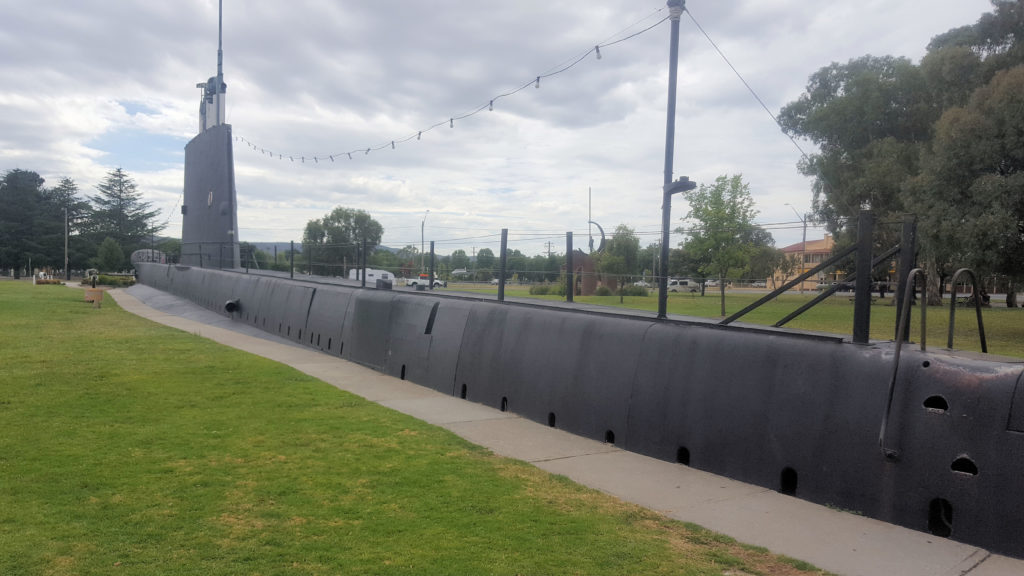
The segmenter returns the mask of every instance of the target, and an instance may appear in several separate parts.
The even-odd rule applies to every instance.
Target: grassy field
[[[441,429],[367,402],[285,366],[128,315],[107,298],[100,310],[82,302],[81,290],[6,281],[0,283],[0,574],[416,574],[786,574],[819,573],[806,564],[766,553],[693,526],[681,524],[509,459],[500,458]]]
[[[1024,308],[1011,309],[996,303],[990,308],[983,309],[983,321],[989,353],[1024,358]],[[791,322],[786,327],[840,334],[848,337],[852,334],[853,312],[852,294],[845,293],[832,296]],[[721,318],[719,292],[709,292],[704,296],[688,293],[669,293],[667,313],[707,318]],[[803,295],[793,293],[785,294],[741,318],[739,322],[766,325],[772,325],[817,295],[809,292]],[[974,308],[959,307],[956,313],[954,339],[954,349],[980,351],[980,342]],[[871,319],[871,339],[893,340],[895,336],[896,312],[891,297],[873,302]],[[657,292],[652,291],[647,297],[629,297],[609,296],[575,297],[576,302],[651,311],[652,316],[657,312]],[[949,308],[927,307],[927,329],[926,344],[931,348],[942,348],[946,346],[949,321]],[[765,294],[739,290],[726,292],[726,312],[733,315]],[[527,287],[506,286],[506,297],[531,298],[564,301],[562,296],[531,296]],[[911,339],[916,345],[920,340],[920,307],[914,306],[911,313]],[[467,285],[452,285],[448,290],[482,293],[496,293],[496,286]]]

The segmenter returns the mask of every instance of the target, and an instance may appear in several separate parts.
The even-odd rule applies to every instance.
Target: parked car
[[[693,293],[699,291],[699,284],[695,281],[688,279],[674,279],[670,278],[668,282],[668,292],[689,292]]]
[[[715,287],[719,286],[719,282],[716,280],[707,280],[705,284],[708,287]]]
[[[652,286],[648,283],[643,281],[637,281],[633,283],[633,285],[639,287],[649,288]]]
[[[493,285],[497,285],[500,283],[498,278],[494,278],[490,280],[490,284]]]
[[[750,285],[754,288],[766,288],[766,282],[762,281],[755,281]]]

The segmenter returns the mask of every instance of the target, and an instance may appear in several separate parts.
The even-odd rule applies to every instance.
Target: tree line
[[[843,64],[833,63],[811,75],[803,95],[780,110],[779,119],[786,133],[815,142],[820,151],[805,158],[798,168],[813,180],[815,217],[834,233],[839,244],[852,241],[859,209],[869,207],[881,221],[897,221],[906,213],[916,214],[921,259],[929,273],[933,298],[940,294],[941,280],[960,267],[969,267],[983,275],[1001,275],[1009,279],[1007,305],[1016,305],[1013,285],[1024,278],[1024,35],[1024,0],[992,0],[993,9],[974,24],[955,28],[933,38],[918,65],[903,57],[866,55]],[[894,228],[887,239],[889,246],[897,242]]]
[[[775,248],[771,234],[753,222],[756,215],[749,188],[740,175],[718,177],[714,183],[702,185],[686,196],[692,210],[682,219],[691,223],[691,227],[677,229],[688,238],[684,243],[670,249],[669,274],[675,277],[764,280],[788,262],[782,252]],[[341,276],[358,266],[363,239],[368,247],[368,267],[387,270],[400,277],[413,277],[430,267],[429,256],[412,244],[393,251],[379,246],[384,227],[365,211],[346,207],[338,207],[322,218],[309,221],[305,228],[301,248],[303,256],[297,256],[300,269],[316,274]],[[659,269],[660,245],[654,242],[643,248],[635,229],[619,223],[601,251],[593,253],[595,272],[610,284],[644,280],[653,283]],[[463,249],[454,250],[450,255],[435,256],[435,273],[441,278],[449,280],[488,281],[500,275],[499,254],[486,247],[476,251],[472,257]],[[505,279],[528,282],[557,282],[564,273],[565,253],[528,256],[517,249],[507,249]],[[275,265],[272,256],[264,251],[254,251],[254,261],[267,268],[281,267],[280,259]]]
[[[83,197],[76,183],[71,178],[63,178],[53,187],[47,187],[37,172],[19,169],[8,170],[0,180],[0,263],[0,272],[18,277],[39,268],[64,272],[65,244],[67,245],[68,269],[81,270],[92,267],[111,272],[125,270],[130,267],[128,257],[134,250],[151,247],[155,236],[164,226],[157,221],[159,212],[143,199],[131,176],[120,168],[109,171],[101,183],[95,186],[96,194]]]

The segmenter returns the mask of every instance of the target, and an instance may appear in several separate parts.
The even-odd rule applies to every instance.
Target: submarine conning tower
[[[199,132],[185,147],[184,189],[182,208],[182,241],[181,264],[214,268],[239,268],[240,254],[237,230],[237,205],[234,172],[231,126],[226,123],[226,84],[223,79],[222,18],[222,1],[219,8],[217,75],[195,86],[202,89],[199,112]]]

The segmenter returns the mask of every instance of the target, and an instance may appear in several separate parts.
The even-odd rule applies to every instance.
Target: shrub
[[[530,287],[529,292],[532,295],[548,295],[551,291],[551,286],[547,284],[541,284],[539,285],[534,285]]]
[[[610,296],[614,293],[607,287],[602,285],[597,287],[594,292],[594,296]]]
[[[647,288],[640,286],[631,285],[627,285],[620,288],[620,294],[624,296],[641,296],[645,297],[649,295]]]
[[[129,287],[135,285],[135,278],[129,275],[119,276],[101,274],[97,276],[97,285],[113,286],[118,287]],[[91,284],[91,276],[82,278],[82,285]]]

